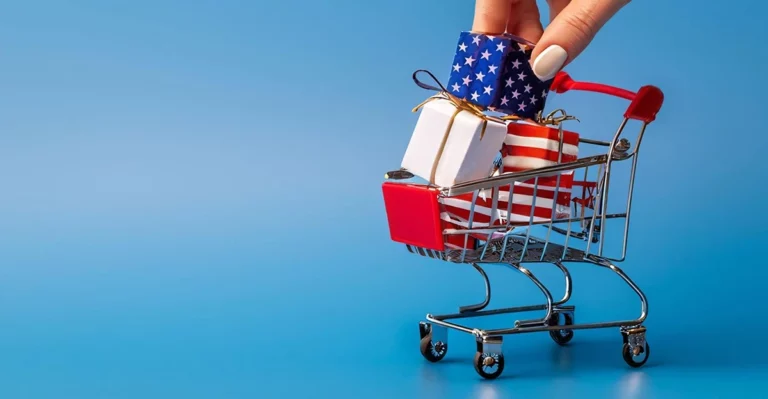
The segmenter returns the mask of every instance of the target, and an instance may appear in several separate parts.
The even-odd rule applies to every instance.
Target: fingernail
[[[546,81],[553,78],[560,70],[564,64],[568,56],[568,55],[564,48],[558,45],[551,45],[539,54],[539,56],[534,60],[532,68],[535,75],[542,81]]]

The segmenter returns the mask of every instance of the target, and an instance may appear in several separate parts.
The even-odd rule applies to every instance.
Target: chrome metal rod
[[[508,226],[500,226],[496,228],[459,229],[444,229],[442,234],[453,235],[463,235],[469,233],[487,234],[490,232],[503,232]],[[591,216],[580,218],[559,219],[554,221],[554,224],[561,224],[577,222],[592,218]],[[527,222],[516,225],[512,225],[509,227],[522,227],[536,225],[543,225],[551,222],[547,220],[541,220],[539,221]],[[609,214],[605,215],[606,219],[621,218],[627,217],[625,213],[616,213],[614,214]]]
[[[446,196],[453,196],[468,193],[480,189],[497,187],[515,182],[528,180],[535,177],[552,175],[561,172],[577,169],[584,167],[606,163],[608,160],[608,155],[598,155],[593,157],[582,158],[572,162],[518,172],[512,173],[506,173],[487,178],[479,179],[463,183],[447,188],[443,188],[442,191]]]
[[[596,223],[596,219],[597,215],[604,212],[604,210],[601,205],[602,203],[602,198],[605,193],[604,189],[606,180],[603,170],[603,165],[599,165],[597,173],[597,180],[594,202],[594,206],[592,209],[591,219],[589,223],[589,233],[585,252],[590,254],[591,246],[593,240]]]
[[[484,301],[478,304],[463,306],[459,308],[459,313],[476,312],[481,310],[487,307],[490,302],[491,298],[491,288],[489,279],[485,271],[476,263],[472,263],[473,268],[479,272],[484,279],[485,289],[485,297]]]
[[[564,328],[562,325],[547,326],[543,325],[536,325],[538,326],[509,328],[505,329],[495,329],[482,331],[483,334],[488,336],[501,335],[508,335],[522,333],[547,331],[560,330]],[[567,325],[567,329],[573,330],[586,329],[592,329],[616,327],[629,326],[633,326],[638,325],[636,321],[618,321],[614,322],[603,322]]]
[[[630,222],[630,217],[633,194],[637,164],[638,160],[640,145],[647,124],[643,124],[638,135],[635,149],[633,153],[634,157],[633,157],[629,180],[629,187],[627,201],[626,216],[624,230],[624,235],[622,249],[622,253],[620,261],[623,261],[626,257],[627,246]]]
[[[569,325],[567,328],[572,330],[605,328],[641,325],[646,320],[648,313],[648,305],[646,296],[638,286],[619,268],[604,259],[598,258],[594,256],[590,256],[588,260],[592,263],[609,269],[621,277],[635,292],[639,297],[641,301],[641,312],[640,317],[634,320],[630,320],[607,322],[600,322]],[[507,328],[487,330],[476,330],[450,323],[446,323],[451,325],[441,324],[448,327],[458,329],[470,333],[475,334],[479,333],[484,336],[505,335],[532,332],[559,330],[564,327],[558,325],[556,326],[536,325],[527,327],[517,325],[513,328]],[[530,307],[526,310],[539,310],[541,307],[536,308]],[[477,316],[494,313],[482,312],[484,313]]]
[[[599,140],[595,140],[586,138],[581,138],[580,136],[579,141],[580,143],[584,143],[587,144],[604,146],[608,147],[611,145],[610,142],[603,141]]]
[[[466,333],[473,334],[479,330],[469,328],[467,327],[437,319],[432,316],[431,314],[426,315],[426,320],[432,323],[445,327],[450,328],[461,331]]]
[[[538,181],[539,179],[537,176],[534,180],[533,192],[532,196],[530,216],[529,220],[532,222],[535,220],[535,208],[537,196]],[[525,259],[525,255],[527,250],[528,244],[530,241],[531,230],[530,225],[526,232],[526,238],[520,256],[519,262],[521,262]],[[509,199],[510,203],[512,200],[512,196]]]
[[[485,310],[473,312],[449,314],[445,315],[433,315],[432,317],[438,320],[444,320],[468,318],[514,313],[519,313],[532,311],[543,310],[547,308],[547,304],[542,304],[538,305],[532,305],[497,309]]]
[[[581,329],[591,329],[641,325],[647,317],[648,313],[648,305],[646,296],[642,291],[622,270],[606,260],[591,256],[589,260],[593,263],[611,270],[620,276],[635,292],[639,297],[641,301],[641,312],[640,317],[634,320],[630,320],[610,322],[602,322],[581,324],[569,325],[568,329],[574,330]],[[519,333],[543,331],[549,331],[558,329],[562,329],[562,326],[534,326],[532,327],[520,327],[503,329],[485,330],[482,334],[493,335],[505,335]]]
[[[632,288],[639,297],[641,301],[641,316],[633,322],[638,325],[643,323],[647,317],[648,311],[648,302],[644,293],[625,272],[611,262],[607,260],[588,255],[586,259],[595,264],[609,269],[618,275]]]
[[[490,285],[488,284],[485,306],[477,309],[461,310],[470,307],[468,306],[459,309],[459,313],[444,315],[437,315],[431,316],[439,320],[444,320],[475,317],[491,315],[525,312],[540,310],[544,310],[548,308],[548,304],[531,305],[487,310],[483,310],[487,305],[490,300]],[[572,279],[569,272],[562,263],[558,262],[554,264],[563,272],[565,279],[565,292],[563,298],[553,303],[553,307],[558,307],[566,303],[570,298],[572,294]],[[482,269],[479,269],[487,281],[487,276]]]
[[[563,325],[540,325],[525,327],[506,328],[485,330],[475,329],[465,326],[445,321],[437,318],[431,315],[427,315],[426,320],[432,323],[448,328],[450,328],[470,334],[482,336],[489,336],[508,335],[533,332],[554,331],[563,329]],[[634,326],[641,324],[638,320],[631,320],[627,321],[601,322],[568,325],[567,329],[573,330],[592,329],[617,327]]]
[[[557,174],[556,180],[555,191],[553,197],[553,204],[547,231],[544,247],[542,251],[540,260],[543,261],[549,244],[553,227],[554,221],[556,219],[558,206],[559,192],[562,174]],[[564,137],[562,123],[558,124],[559,130],[558,132],[559,138],[558,164],[562,162],[563,149],[564,145]]]
[[[532,272],[518,264],[507,264],[511,267],[519,271],[528,277],[532,281],[533,281],[542,292],[545,296],[547,301],[545,317],[543,319],[523,320],[519,320],[515,322],[515,326],[520,326],[534,324],[542,324],[547,322],[551,316],[553,305],[553,300],[551,294],[545,286],[534,276]]]
[[[616,145],[628,121],[629,120],[625,117],[617,131],[613,140],[611,148],[609,150],[609,159],[605,165],[605,180],[604,184],[601,211],[603,215],[601,219],[600,230],[600,234],[598,248],[598,256],[602,256],[605,242],[605,238],[606,222],[605,214],[608,210],[608,203],[611,171],[611,167],[613,160],[613,153],[614,155]]]
[[[563,273],[565,278],[565,292],[563,297],[561,300],[554,303],[554,306],[557,306],[566,303],[570,298],[572,294],[572,279],[570,274],[566,267],[560,262],[555,262],[554,265],[558,267]]]

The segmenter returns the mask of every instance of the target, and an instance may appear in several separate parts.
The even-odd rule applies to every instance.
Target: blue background
[[[412,70],[426,67],[446,80],[458,33],[471,27],[473,2],[456,0],[316,1],[31,1],[4,3],[0,30],[0,398],[163,398],[382,397],[487,398],[583,395],[594,397],[752,396],[767,387],[768,354],[761,337],[767,325],[764,302],[766,220],[764,99],[765,5],[745,2],[635,1],[619,13],[568,70],[574,78],[633,89],[654,83],[666,92],[665,106],[643,141],[626,270],[650,297],[649,339],[654,351],[646,367],[635,372],[623,364],[617,330],[578,331],[570,347],[559,348],[544,334],[518,335],[505,340],[506,368],[502,379],[484,382],[472,370],[473,340],[453,332],[448,357],[440,364],[427,364],[418,353],[417,323],[428,312],[451,312],[458,306],[481,300],[482,282],[469,267],[414,257],[389,239],[380,189],[383,173],[398,167],[417,117],[410,109],[428,95],[409,80]],[[584,264],[572,267],[578,321],[634,317],[638,311],[636,296],[610,273]],[[578,131],[591,138],[608,139],[619,122],[625,101],[576,93],[553,98],[550,107],[563,106],[582,120]],[[535,286],[505,268],[490,266],[496,305],[539,302]],[[558,288],[559,278],[553,267],[531,267],[546,283]],[[509,326],[515,317],[500,317],[480,325]]]

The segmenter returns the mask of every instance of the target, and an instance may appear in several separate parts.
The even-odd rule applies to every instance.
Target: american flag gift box
[[[502,151],[502,161],[501,174],[541,168],[575,161],[578,157],[579,134],[577,133],[548,126],[519,121],[508,123],[508,131]],[[567,218],[570,212],[571,192],[573,181],[573,170],[563,173],[546,176],[515,183],[512,189],[512,199],[513,207],[510,217],[512,221],[529,221],[533,204],[534,221],[544,221],[553,218],[553,209],[555,219]],[[500,202],[509,198],[509,186],[499,194]]]
[[[543,82],[534,75],[530,63],[530,59],[534,45],[521,38],[507,34],[492,36],[464,31],[460,35],[448,83],[448,89],[451,94],[466,100],[486,109],[526,119],[534,119],[543,108],[552,80]]]
[[[472,229],[503,225],[509,222],[514,226],[528,225],[533,215],[533,222],[545,222],[554,219],[568,218],[570,213],[571,192],[573,184],[573,171],[569,171],[514,183],[511,191],[512,203],[510,208],[510,186],[503,186],[498,190],[485,190],[476,195],[471,193],[441,199],[441,219],[457,228],[468,228],[471,220]],[[562,151],[560,151],[561,138],[559,129],[525,122],[510,122],[508,126],[508,132],[502,150],[502,166],[496,173],[510,173],[539,168],[575,161],[578,157],[579,134],[562,130]],[[475,206],[472,210],[473,198]]]
[[[560,129],[548,126],[521,121],[507,123],[507,132],[502,149],[502,173],[515,172],[552,166],[561,163],[574,162],[578,157],[579,134],[574,132],[562,130],[562,154],[560,150]]]

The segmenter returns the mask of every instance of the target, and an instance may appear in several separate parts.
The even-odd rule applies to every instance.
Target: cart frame
[[[574,81],[563,71],[554,78],[551,91],[559,93],[575,90],[598,92],[631,100],[619,127],[610,142],[580,138],[580,143],[607,148],[605,153],[547,167],[513,173],[508,173],[438,189],[441,198],[473,193],[467,228],[443,229],[443,235],[464,235],[465,248],[439,251],[407,245],[407,250],[415,254],[448,262],[469,264],[482,275],[485,286],[485,297],[482,302],[459,307],[458,313],[439,315],[428,314],[419,326],[421,354],[429,361],[436,362],[445,357],[448,347],[448,329],[473,335],[478,343],[473,365],[479,375],[487,379],[497,378],[505,368],[502,348],[503,336],[523,333],[547,331],[556,343],[564,346],[572,339],[575,330],[619,327],[623,340],[622,355],[627,364],[639,368],[649,359],[650,347],[645,338],[646,330],[643,324],[648,315],[648,301],[642,290],[617,264],[626,259],[632,201],[639,150],[646,127],[654,120],[663,102],[663,92],[654,86],[643,86],[637,93],[601,84]],[[575,324],[575,306],[566,305],[571,298],[573,283],[565,263],[587,263],[611,270],[637,294],[640,300],[640,314],[636,319]],[[503,264],[525,275],[541,290],[547,301],[542,304],[486,310],[491,300],[491,283],[483,268],[483,264]],[[558,175],[554,199],[560,187],[560,177],[563,172],[575,172],[584,169],[584,181],[573,183],[582,187],[582,197],[572,199],[572,218],[555,219],[554,200],[552,218],[544,221],[535,221],[534,212],[539,177]],[[482,190],[491,190],[497,197],[504,186],[510,187],[505,224],[472,227],[476,199]],[[516,182],[524,182],[534,180],[530,217],[525,234],[514,233],[521,224],[511,222],[509,215]],[[608,198],[613,164],[631,161],[626,205],[621,213],[608,213]],[[513,328],[481,329],[455,323],[458,319],[544,310],[542,318],[515,321]],[[551,263],[563,273],[566,291],[561,299],[555,300],[550,291],[528,268],[522,267],[526,263]],[[624,219],[622,250],[618,258],[603,255],[608,219]],[[642,122],[633,147],[623,133],[630,119]],[[469,249],[466,245],[470,236],[487,236],[482,245]],[[530,236],[533,225],[542,225],[547,228],[546,238]],[[568,245],[571,239],[586,241],[586,250],[580,250]],[[564,245],[551,242],[552,232],[564,237]],[[562,156],[562,121],[552,124],[560,130],[560,160]],[[390,176],[410,177],[409,172],[402,171],[389,172]],[[589,170],[597,167],[597,176],[594,182],[589,181]],[[492,213],[504,212],[496,206],[498,198],[494,198]],[[579,229],[573,229],[573,223],[579,223]],[[504,237],[493,237],[501,233]]]

